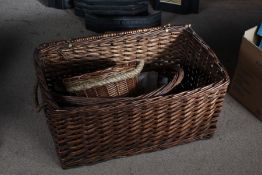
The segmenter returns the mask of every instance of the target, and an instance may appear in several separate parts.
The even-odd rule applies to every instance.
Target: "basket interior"
[[[167,31],[164,29],[154,29],[132,33],[122,34],[107,37],[88,39],[79,39],[69,44],[66,42],[57,43],[44,49],[40,49],[38,57],[40,61],[40,66],[46,81],[48,88],[51,92],[56,91],[65,92],[64,89],[60,89],[62,79],[74,76],[83,73],[90,72],[112,66],[117,61],[128,61],[136,59],[145,59],[145,70],[153,66],[160,66],[166,64],[180,64],[184,70],[184,78],[178,89],[182,92],[206,86],[220,81],[225,79],[225,73],[222,67],[215,61],[216,57],[200,39],[195,34],[185,27],[179,27],[177,28],[172,28]]]

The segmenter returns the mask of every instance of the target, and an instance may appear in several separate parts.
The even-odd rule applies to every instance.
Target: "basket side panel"
[[[171,98],[163,98],[152,100],[146,100],[138,102],[124,103],[113,103],[109,105],[92,107],[81,111],[67,112],[56,112],[50,117],[48,122],[52,129],[52,134],[56,143],[57,151],[64,168],[79,165],[88,165],[107,160],[119,157],[123,157],[136,154],[164,149],[180,144],[187,143],[191,141],[208,138],[212,136],[215,131],[216,127],[217,118],[221,109],[226,89],[227,88],[215,88],[194,96],[194,98],[185,98],[186,94],[183,94],[183,97]]]

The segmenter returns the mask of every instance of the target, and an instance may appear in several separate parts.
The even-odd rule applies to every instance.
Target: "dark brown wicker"
[[[63,82],[67,90],[68,91],[78,96],[91,97],[110,97],[125,96],[132,93],[136,88],[138,81],[138,74],[142,71],[144,64],[144,60],[139,60],[137,61],[132,61],[130,62],[117,64],[111,67],[93,72],[79,75],[68,78],[63,79]]]
[[[35,51],[35,63],[38,81],[41,89],[45,112],[47,117],[47,121],[55,143],[57,153],[63,168],[81,165],[88,165],[115,158],[128,156],[141,153],[156,151],[197,140],[210,138],[214,133],[216,129],[217,118],[222,106],[229,82],[229,77],[213,51],[201,40],[189,26],[169,26],[125,32],[58,42],[43,44]],[[184,79],[175,91],[163,96],[134,98],[106,103],[96,103],[83,106],[71,106],[67,107],[53,95],[56,91],[55,84],[65,77],[75,76],[74,72],[94,58],[105,59],[111,59],[119,61],[138,59],[144,59],[147,65],[158,65],[179,62],[184,69]],[[94,66],[90,64],[90,69]]]

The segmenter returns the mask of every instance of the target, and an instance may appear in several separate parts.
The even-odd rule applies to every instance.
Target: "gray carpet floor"
[[[35,82],[35,73],[32,58],[33,51],[40,43],[83,36],[92,35],[85,28],[83,19],[74,16],[71,10],[64,11],[46,7],[42,1],[34,0],[0,0],[0,98],[0,175],[16,175],[20,174],[35,175],[47,174],[52,175],[68,174],[69,175],[104,174],[121,175],[119,174],[142,175],[149,174],[153,175],[172,174],[186,175],[190,174],[209,175],[224,175],[228,174],[235,175],[244,175],[248,174],[257,175],[262,175],[262,123],[229,96],[226,97],[224,107],[219,119],[218,130],[212,139],[192,143],[157,152],[113,160],[91,166],[87,166],[66,170],[61,169],[54,149],[54,145],[46,124],[44,114],[35,112],[33,101],[33,86]],[[201,10],[200,14],[184,15],[178,15],[170,13],[163,13],[163,24],[186,24],[191,23],[200,36],[212,47],[232,74],[237,61],[237,56],[242,34],[247,29],[262,21],[262,0],[201,0]]]

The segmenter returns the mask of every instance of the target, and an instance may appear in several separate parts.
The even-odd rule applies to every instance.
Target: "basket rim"
[[[179,29],[183,31],[184,30],[189,29],[191,28],[191,24],[185,25],[173,25],[167,24],[169,25],[154,27],[150,27],[141,29],[137,29],[125,31],[117,32],[107,32],[103,34],[99,34],[94,36],[80,37],[74,38],[67,40],[60,40],[52,42],[47,42],[40,44],[37,48],[37,50],[41,51],[42,50],[47,50],[49,46],[50,47],[59,44],[68,44],[69,49],[70,48],[73,47],[73,44],[78,42],[87,41],[91,41],[106,38],[111,38],[116,36],[120,36],[124,35],[133,34],[144,32],[153,31],[164,30],[168,32],[170,30],[172,30]]]
[[[172,94],[164,96],[148,97],[149,98],[145,97],[138,98],[134,100],[133,99],[129,99],[130,101],[134,101],[137,103],[140,101],[147,100],[147,105],[149,105],[155,101],[162,98],[166,98],[167,101],[172,100],[182,100],[188,99],[189,95],[191,98],[202,97],[208,97],[207,91],[210,92],[215,92],[219,91],[219,88],[223,86],[227,86],[229,85],[229,81],[220,80],[219,82],[202,87],[192,90],[184,91],[180,93],[176,94]],[[52,109],[52,112],[56,113],[56,112],[60,113],[63,112],[78,113],[84,111],[91,110],[85,107],[87,106],[67,107],[62,107],[57,105],[57,109]],[[104,107],[109,105],[107,105],[103,104],[99,106],[105,110],[103,111],[107,111],[107,108],[112,108],[110,107]],[[121,105],[115,105],[115,109],[122,108],[122,106]],[[128,107],[126,108],[131,107],[129,106],[134,104],[130,102],[130,104],[124,106]],[[111,105],[115,103],[116,104],[117,104],[117,102],[113,102],[109,104]],[[90,109],[95,112],[98,109]]]
[[[163,96],[149,97],[136,99],[135,101],[145,100],[152,101],[159,100],[157,99],[164,98],[174,100],[183,100],[188,98],[189,96],[193,98],[201,96],[202,97],[207,96],[207,91],[210,92],[217,92],[223,86],[228,86],[230,82],[229,77],[230,76],[226,76],[225,78],[215,83],[210,84],[203,87],[200,87],[193,90],[189,90],[176,94],[172,94]],[[53,100],[46,99],[51,105],[52,103],[52,108],[49,110],[55,113],[58,112],[58,113],[63,112],[68,112],[77,113],[82,111],[87,110],[86,106],[69,107],[65,107],[61,106],[55,101],[53,97],[54,97],[49,88],[47,89],[40,84],[40,85],[44,91],[44,93],[47,93]]]

